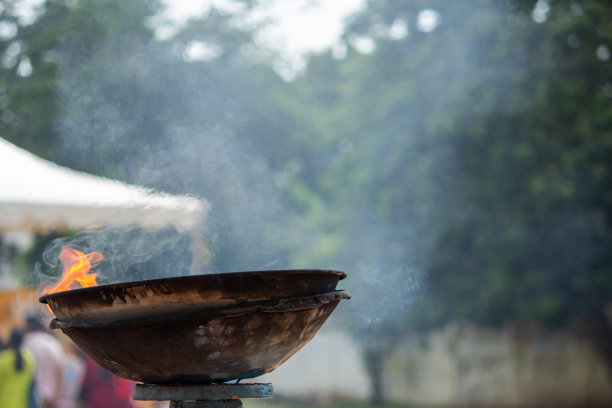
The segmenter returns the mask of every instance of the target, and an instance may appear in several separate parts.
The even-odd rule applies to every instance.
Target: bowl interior
[[[197,275],[121,283],[72,290],[41,296],[40,301],[48,304],[58,319],[86,319],[117,316],[129,316],[133,317],[191,309],[225,308],[247,302],[315,295],[335,290],[338,281],[346,277],[346,273],[330,270],[273,270]]]

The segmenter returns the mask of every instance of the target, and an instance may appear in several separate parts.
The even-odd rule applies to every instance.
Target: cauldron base
[[[252,384],[219,384],[197,385],[169,385],[137,384],[134,390],[134,400],[162,401],[167,400],[171,401],[170,408],[242,408],[241,398],[272,398],[273,394],[272,384],[268,383],[254,383]]]

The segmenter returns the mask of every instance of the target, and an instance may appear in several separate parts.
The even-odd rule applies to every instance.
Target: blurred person
[[[132,394],[134,382],[114,375],[99,365],[92,359],[88,356],[85,356],[85,375],[82,387],[82,399],[85,408],[134,408]]]
[[[66,341],[63,342],[64,346],[65,356],[63,364],[63,379],[59,398],[57,404],[57,408],[75,408],[79,406],[77,402],[80,396],[83,381],[85,373],[85,364],[82,353],[78,349],[75,344],[65,337]]]
[[[5,350],[0,351],[0,407],[5,408],[29,408],[35,405],[35,401],[32,401],[33,396],[32,387],[34,379],[35,365],[35,358],[33,354],[22,346],[24,334],[19,330],[15,329],[11,334],[8,346]]]
[[[31,351],[36,360],[34,388],[39,397],[42,408],[61,408],[59,402],[61,398],[61,394],[63,378],[63,363],[65,359],[65,355],[61,343],[52,335],[47,331],[43,323],[42,317],[38,314],[32,313],[27,316],[26,321],[26,332],[23,343],[24,347]]]

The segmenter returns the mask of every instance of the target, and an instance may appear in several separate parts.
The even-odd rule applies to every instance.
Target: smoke
[[[270,132],[285,133],[284,129],[274,129],[277,113],[267,108],[268,104],[258,100],[268,83],[251,79],[262,70],[262,64],[248,61],[236,51],[240,46],[233,44],[223,45],[223,60],[191,61],[182,57],[190,43],[178,34],[176,39],[157,41],[142,36],[110,33],[91,52],[87,44],[70,51],[58,62],[58,77],[60,104],[60,117],[56,129],[63,144],[60,154],[71,167],[176,194],[187,194],[203,198],[212,204],[205,230],[198,232],[214,255],[210,267],[217,272],[260,268],[265,265],[288,266],[286,259],[279,256],[266,238],[270,230],[279,227],[282,196],[275,181],[275,172],[269,166],[270,158],[261,147]],[[222,17],[213,13],[208,19],[213,28]],[[269,75],[269,69],[265,68],[262,75]]]
[[[210,247],[212,253],[211,268],[218,272],[261,269],[266,265],[285,266],[274,246],[267,237],[273,230],[279,228],[282,221],[281,215],[286,211],[281,194],[274,181],[274,174],[268,166],[266,158],[258,153],[251,143],[241,138],[227,126],[217,126],[204,129],[196,123],[190,127],[182,126],[171,130],[173,144],[162,151],[154,152],[156,167],[165,169],[162,173],[152,167],[146,166],[140,169],[139,177],[153,179],[166,190],[190,191],[199,194],[211,203],[211,209],[201,236]]]
[[[61,274],[62,267],[59,261],[59,255],[64,247],[71,247],[87,254],[96,251],[102,253],[104,259],[91,270],[98,273],[97,283],[100,284],[188,275],[192,264],[192,237],[186,234],[179,233],[173,229],[156,231],[131,228],[116,228],[96,231],[85,231],[74,237],[65,237],[56,239],[47,245],[42,255],[42,262],[36,265],[35,272],[41,287],[45,287],[56,281]]]
[[[355,300],[355,304],[351,306],[351,312],[357,320],[356,324],[361,332],[387,332],[391,330],[401,330],[403,319],[408,309],[420,293],[422,276],[417,269],[408,265],[389,265],[382,259],[373,265],[363,265],[352,269],[354,275],[347,285]]]

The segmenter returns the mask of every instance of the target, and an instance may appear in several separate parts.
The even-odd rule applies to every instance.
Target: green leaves
[[[454,319],[469,319],[495,325],[514,320],[537,320],[559,326],[574,314],[599,311],[611,298],[602,287],[611,288],[612,273],[608,255],[610,199],[609,188],[611,99],[602,97],[612,69],[601,60],[609,40],[611,9],[604,1],[586,5],[554,4],[540,24],[532,19],[533,2],[482,3],[476,9],[468,1],[405,3],[376,1],[355,18],[344,37],[350,49],[345,59],[334,61],[329,53],[311,59],[307,74],[297,81],[311,105],[322,107],[313,131],[323,147],[350,142],[351,150],[330,156],[330,165],[318,170],[322,195],[329,208],[344,208],[338,226],[342,238],[336,252],[345,269],[360,271],[359,264],[366,261],[406,263],[425,271],[425,289],[407,317],[414,324],[432,326]],[[419,12],[427,7],[438,13],[442,23],[429,33],[415,29]],[[376,43],[375,51],[364,56],[350,47],[353,36],[371,37]],[[389,38],[378,35],[399,19],[406,22],[407,32],[404,38]],[[571,41],[572,36],[580,37],[580,44]],[[356,230],[363,236],[354,240]]]

